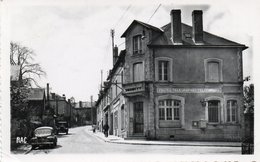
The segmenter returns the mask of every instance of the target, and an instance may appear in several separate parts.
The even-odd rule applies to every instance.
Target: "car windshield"
[[[36,129],[35,132],[35,136],[38,137],[48,136],[52,134],[52,129],[48,128],[39,128],[41,129]]]

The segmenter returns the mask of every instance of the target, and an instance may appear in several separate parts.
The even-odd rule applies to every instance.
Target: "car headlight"
[[[53,139],[55,137],[51,136],[46,137],[49,139]]]

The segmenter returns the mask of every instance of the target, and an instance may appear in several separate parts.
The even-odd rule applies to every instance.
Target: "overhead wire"
[[[123,18],[127,12],[131,7],[131,5],[129,5],[126,9],[125,11],[121,16],[117,22],[114,26],[115,29],[119,23]]]
[[[160,8],[161,4],[159,4],[159,5],[151,16],[147,22],[148,24],[151,19],[155,14],[158,10]]]
[[[120,22],[124,17],[131,7],[132,5],[131,4],[129,5],[128,6],[123,13],[116,23],[113,28],[115,29],[119,24]],[[123,42],[119,44],[118,47],[124,44],[126,42]]]

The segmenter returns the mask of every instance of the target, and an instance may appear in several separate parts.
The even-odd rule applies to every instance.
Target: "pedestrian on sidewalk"
[[[103,128],[105,136],[106,137],[108,137],[108,133],[109,127],[107,123],[103,126]]]
[[[92,125],[93,134],[94,133],[96,132],[96,125]]]

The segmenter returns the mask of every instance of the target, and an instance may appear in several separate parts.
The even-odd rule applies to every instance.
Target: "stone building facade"
[[[97,123],[99,130],[102,130],[104,124],[106,123],[108,124],[110,128],[109,130],[109,134],[112,135],[122,136],[126,131],[125,117],[126,113],[124,107],[125,101],[125,97],[121,94],[123,94],[123,88],[122,86],[124,78],[124,68],[125,50],[121,51],[118,57],[118,50],[116,46],[113,51],[114,54],[113,59],[113,67],[104,83],[102,90],[100,92],[99,97],[96,103],[97,111]]]
[[[181,23],[181,10],[172,10],[170,14],[170,23],[160,28],[135,20],[131,24],[122,35],[125,39],[125,54],[123,82],[124,114],[125,131],[119,135],[126,138],[140,138],[170,140],[168,139],[182,140],[240,141],[243,135],[242,130],[244,117],[243,114],[243,84],[242,61],[242,51],[246,49],[246,46],[203,31],[203,13],[199,10],[194,10],[192,14],[192,26]]]

